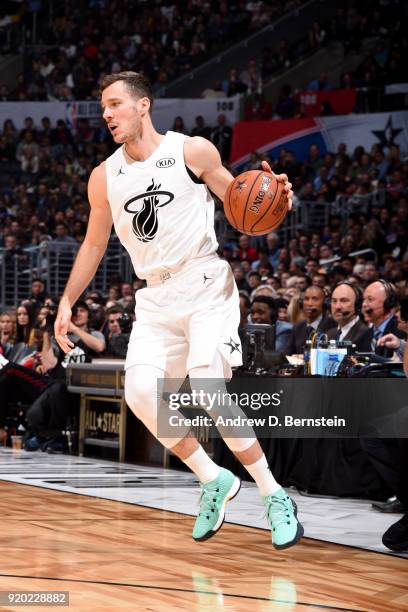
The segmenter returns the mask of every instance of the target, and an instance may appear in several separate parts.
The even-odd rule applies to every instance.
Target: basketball
[[[288,199],[282,182],[278,182],[274,175],[268,172],[260,170],[251,170],[243,173],[236,177],[228,187],[224,199],[224,210],[229,223],[236,229],[245,234],[255,236],[266,234],[280,226],[285,219],[288,209]]]

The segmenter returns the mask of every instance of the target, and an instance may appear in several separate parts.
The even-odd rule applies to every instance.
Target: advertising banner
[[[185,130],[188,134],[194,128],[196,116],[202,115],[207,126],[214,127],[217,123],[217,117],[221,114],[225,114],[228,124],[232,126],[240,119],[240,95],[231,98],[211,99],[155,99],[152,113],[154,125],[158,131],[163,132],[171,129],[176,116],[182,116],[185,126]],[[12,119],[17,129],[23,129],[25,117],[32,117],[36,127],[40,127],[42,117],[49,117],[53,127],[58,119],[63,119],[71,129],[75,129],[76,121],[80,118],[87,118],[93,126],[99,125],[101,120],[101,108],[98,101],[83,101],[61,102],[0,102],[0,128],[6,119]]]
[[[297,159],[302,161],[307,159],[311,144],[317,144],[321,154],[336,151],[340,143],[345,143],[349,154],[353,153],[355,147],[361,145],[369,152],[373,144],[378,143],[385,148],[394,142],[399,145],[403,157],[408,151],[408,111],[401,112],[366,114],[355,114],[316,118],[262,121],[258,122],[240,122],[234,126],[231,158],[232,166],[239,170],[244,168],[250,157],[251,152],[255,151],[266,154],[273,158],[278,156],[282,148],[289,149],[296,155]]]

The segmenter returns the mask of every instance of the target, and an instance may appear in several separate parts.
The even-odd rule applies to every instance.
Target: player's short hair
[[[104,76],[101,81],[100,86],[100,95],[109,86],[118,81],[124,81],[130,93],[138,99],[146,96],[149,100],[151,109],[153,106],[153,95],[150,83],[148,79],[143,74],[131,71],[121,71],[123,72],[114,73]]]

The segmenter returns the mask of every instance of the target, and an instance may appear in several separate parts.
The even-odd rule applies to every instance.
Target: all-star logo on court
[[[230,347],[230,354],[231,354],[236,350],[239,352],[241,352],[239,343],[235,342],[230,336],[230,341],[228,342],[226,342],[223,344]]]
[[[125,211],[134,215],[132,222],[133,231],[138,239],[142,242],[150,242],[155,238],[158,228],[158,216],[157,209],[167,205],[174,200],[174,194],[168,191],[160,190],[161,184],[156,185],[153,178],[151,183],[147,188],[145,192],[129,199],[124,205]],[[142,204],[139,203],[142,199]]]

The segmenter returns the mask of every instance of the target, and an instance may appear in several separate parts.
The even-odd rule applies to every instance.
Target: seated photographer
[[[91,359],[104,351],[106,344],[103,334],[89,329],[89,308],[86,302],[82,300],[78,300],[72,310],[72,320],[68,329],[68,337],[75,345],[66,355],[59,347],[51,335],[55,318],[55,312],[47,316],[45,323],[43,350],[43,360],[42,374],[53,372],[56,383],[45,388],[29,409],[26,415],[32,437],[25,442],[25,450],[38,450],[49,438],[53,438],[57,449],[61,448],[60,432],[65,428],[68,417],[75,406],[74,398],[67,391],[65,377],[65,368],[72,363],[82,363],[91,361]],[[52,443],[48,448],[53,451]]]
[[[396,289],[390,282],[383,280],[378,280],[369,284],[364,291],[362,310],[366,323],[370,326],[371,332],[371,350],[381,357],[392,358],[395,350],[386,344],[379,342],[380,338],[388,334],[394,334],[397,338],[406,339],[406,334],[399,329],[396,313],[398,309],[398,294]]]
[[[327,333],[329,340],[333,339],[339,341],[350,341],[355,345],[358,352],[371,352],[371,339],[372,333],[370,329],[360,318],[363,294],[360,288],[346,281],[340,281],[335,287],[332,293],[331,300],[331,315],[337,324],[337,328],[330,329]]]
[[[109,343],[113,335],[121,333],[120,326],[118,320],[124,313],[124,308],[118,304],[107,309],[105,321],[103,327],[103,334],[105,338],[107,349],[107,353],[109,349]]]
[[[326,294],[323,287],[312,285],[306,289],[303,298],[300,303],[305,319],[293,327],[288,347],[287,354],[302,354],[306,342],[313,332],[317,332],[323,334],[336,327],[336,322],[325,312],[326,306]]]
[[[107,345],[106,352],[106,356],[125,358],[133,321],[128,313],[126,313],[124,309],[119,306],[113,306],[107,310],[107,326],[104,331]]]
[[[290,323],[283,321],[277,320],[275,301],[270,297],[261,295],[254,298],[251,305],[251,322],[257,324],[266,324],[274,326],[274,351],[286,353],[290,338],[292,326]]]

